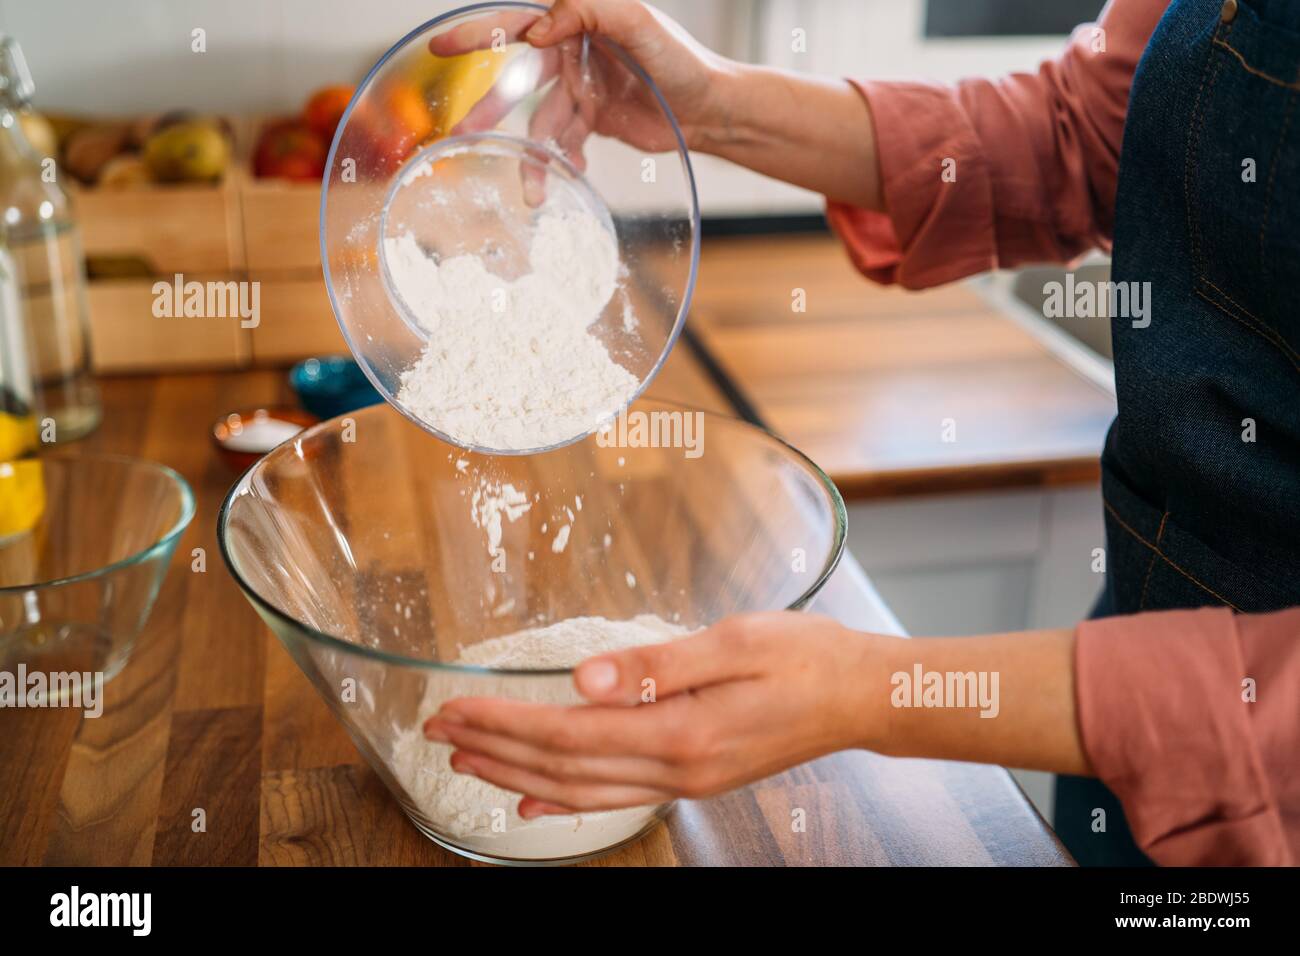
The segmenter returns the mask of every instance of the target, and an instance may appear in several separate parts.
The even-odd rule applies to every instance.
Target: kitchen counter
[[[819,462],[850,501],[903,495],[1096,484],[1099,474],[1098,456],[1115,409],[1114,396],[1067,365],[1031,334],[992,307],[969,284],[959,283],[918,293],[875,285],[855,271],[838,241],[829,235],[706,239],[690,322],[691,334],[714,364],[742,409]]]
[[[290,400],[282,370],[238,372],[106,379],[104,426],[79,446],[142,456],[167,463],[187,478],[196,492],[198,514],[182,540],[152,616],[129,667],[106,687],[104,716],[88,721],[76,710],[0,710],[0,864],[97,865],[317,865],[372,864],[471,865],[427,840],[410,825],[310,684],[240,594],[217,553],[216,510],[234,479],[207,439],[210,423],[231,409]],[[1069,865],[1071,859],[1004,770],[989,766],[887,758],[853,751],[821,759],[717,799],[679,802],[665,825],[595,865],[824,864],[970,864]],[[857,628],[897,633],[898,625],[848,554],[813,607]],[[677,349],[650,394],[726,411],[730,399],[705,372],[689,346]],[[193,832],[194,811],[204,810],[206,831]],[[806,829],[796,833],[796,810],[803,810]]]

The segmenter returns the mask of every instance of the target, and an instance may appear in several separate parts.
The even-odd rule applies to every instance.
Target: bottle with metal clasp
[[[35,88],[20,48],[13,38],[0,34],[0,239],[8,251],[19,292],[26,329],[29,369],[34,388],[33,402],[39,419],[53,425],[48,440],[55,442],[73,440],[93,431],[101,419],[99,392],[92,376],[85,272],[78,232],[69,199],[58,181],[59,174],[52,157],[40,157],[23,133],[18,113],[29,106]]]

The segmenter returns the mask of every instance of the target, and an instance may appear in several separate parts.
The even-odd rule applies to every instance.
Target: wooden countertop
[[[97,865],[256,865],[375,864],[469,865],[426,839],[411,826],[310,684],[242,596],[220,562],[215,537],[216,511],[235,476],[215,457],[206,430],[218,416],[236,408],[289,400],[283,371],[114,378],[105,382],[106,416],[101,430],[78,446],[145,456],[175,467],[196,490],[197,508],[130,665],[106,687],[104,716],[87,720],[76,710],[0,710],[0,864]],[[1070,858],[1003,769],[986,766],[892,759],[851,751],[822,759],[715,800],[679,802],[665,825],[598,864],[1069,864]],[[886,631],[898,627],[848,555],[814,606],[858,628]],[[659,396],[723,410],[728,404],[685,348],[675,353],[653,392]],[[191,549],[206,549],[207,571],[191,571]],[[807,832],[792,833],[792,810],[806,810]],[[192,832],[193,810],[206,810],[207,831]]]
[[[917,293],[874,285],[854,270],[838,240],[828,235],[706,239],[689,328],[759,420],[818,462],[848,498],[1095,482],[1099,476],[1098,456],[1115,409],[1114,398],[1069,368],[1014,322],[994,311],[975,291],[962,283]],[[944,419],[954,420],[956,441],[943,441]],[[802,290],[806,312],[793,311],[796,290]]]

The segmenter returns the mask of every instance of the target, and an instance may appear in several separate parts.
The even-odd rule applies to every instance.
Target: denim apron
[[[1209,605],[1256,613],[1300,604],[1300,0],[1176,0],[1165,13],[1139,64],[1131,91],[1119,168],[1112,282],[1150,283],[1149,318],[1112,317],[1118,412],[1101,459],[1107,537],[1107,576],[1094,617]],[[1056,827],[1063,841],[1083,865],[1138,865],[1151,863],[1135,846],[1115,797],[1097,781],[1063,776],[1057,780]],[[1106,833],[1092,832],[1095,808],[1106,809]]]

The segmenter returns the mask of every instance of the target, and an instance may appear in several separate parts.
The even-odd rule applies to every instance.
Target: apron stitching
[[[1202,71],[1201,82],[1193,105],[1192,120],[1185,151],[1184,195],[1189,236],[1192,244],[1194,269],[1203,272],[1199,238],[1199,223],[1194,221],[1191,184],[1193,167],[1192,155],[1194,142],[1199,153],[1199,142],[1204,119],[1204,115],[1201,107],[1202,101],[1207,93],[1212,93],[1219,71],[1219,61],[1213,58],[1213,46],[1207,48],[1205,65]],[[1221,23],[1216,25],[1212,42],[1217,41],[1219,32],[1222,27]],[[1208,92],[1206,86],[1207,76],[1209,80]]]
[[[1232,23],[1216,25],[1194,104],[1185,154],[1184,197],[1189,236],[1192,246],[1193,268],[1199,278],[1242,314],[1237,314],[1222,303],[1216,301],[1199,289],[1193,289],[1199,297],[1281,350],[1295,369],[1300,370],[1300,355],[1282,337],[1206,277],[1199,232],[1199,223],[1193,213],[1194,205],[1192,201],[1193,146],[1199,151],[1200,138],[1204,127],[1205,115],[1202,104],[1215,89],[1221,60],[1212,59],[1214,45],[1231,51],[1249,72],[1260,73],[1248,65],[1239,52],[1222,38],[1231,34]],[[1273,179],[1276,169],[1275,161],[1270,168],[1264,223],[1261,227],[1261,244],[1267,222],[1268,206],[1271,202]],[[1300,90],[1300,83],[1288,84],[1261,73],[1264,78],[1290,89]],[[1286,123],[1290,122],[1292,98],[1289,102]],[[1283,138],[1287,128],[1284,122]]]
[[[1148,588],[1153,569],[1158,555],[1153,551],[1144,581],[1139,603],[1139,610],[1145,610],[1145,601]],[[1162,516],[1161,520],[1155,540],[1156,546],[1159,546],[1167,520],[1170,513],[1166,510]]]
[[[1243,55],[1230,44],[1215,36],[1212,40],[1212,44],[1230,52],[1240,63],[1243,68],[1249,73],[1281,87],[1292,90],[1300,90],[1300,83],[1284,81],[1250,65]]]
[[[1201,280],[1221,295],[1249,318],[1244,318],[1207,295],[1200,289],[1195,290],[1196,294],[1205,301],[1275,346],[1285,355],[1296,370],[1300,371],[1300,355],[1291,348],[1288,343],[1270,329],[1202,274]]]
[[[1269,219],[1278,163],[1284,146],[1291,121],[1295,102],[1295,90],[1300,89],[1300,85],[1292,86],[1292,92],[1288,97],[1284,120],[1279,139],[1270,166],[1268,181],[1266,187],[1265,206],[1259,235],[1260,255],[1260,260],[1265,269],[1271,272],[1266,254],[1265,236]]]
[[[1232,609],[1240,613],[1241,609],[1227,599],[1210,588],[1170,559],[1157,547],[1149,542],[1125,522],[1110,503],[1103,501],[1104,506],[1120,526],[1138,541],[1151,550],[1167,564],[1194,584]]]

